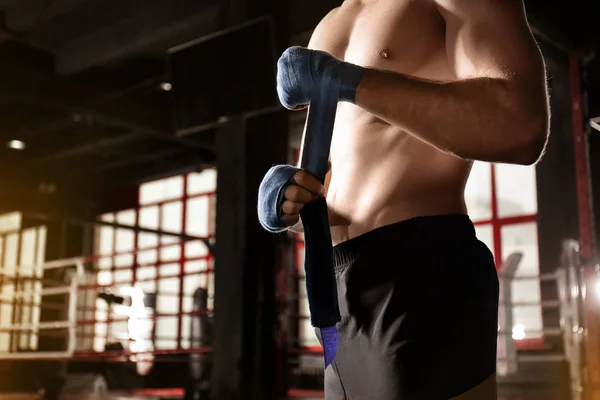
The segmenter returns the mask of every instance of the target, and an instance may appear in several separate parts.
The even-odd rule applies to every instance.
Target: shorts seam
[[[343,394],[345,400],[347,400],[347,394],[342,380],[341,373],[336,360],[334,360],[333,363],[335,365],[335,369],[337,373],[338,378]]]

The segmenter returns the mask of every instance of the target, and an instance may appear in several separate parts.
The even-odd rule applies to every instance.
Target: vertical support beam
[[[278,372],[278,365],[286,359],[286,347],[283,342],[277,340],[280,324],[277,300],[277,286],[276,277],[282,262],[281,251],[286,239],[285,235],[274,235],[265,231],[259,224],[256,210],[258,187],[264,175],[272,165],[286,163],[288,159],[288,122],[289,112],[282,111],[249,120],[247,126],[247,135],[246,152],[252,156],[246,175],[250,197],[246,198],[246,205],[251,212],[247,215],[248,249],[248,262],[258,267],[259,287],[259,305],[257,319],[259,323],[257,342],[259,349],[254,368],[260,372],[258,379],[260,387],[258,399],[287,399],[286,377],[288,369],[286,364],[283,370]]]
[[[493,235],[493,243],[494,247],[493,252],[497,270],[501,269],[503,265],[502,248],[502,241],[501,230],[502,228],[498,222],[498,198],[496,180],[496,171],[495,164],[490,164],[491,198],[491,206],[492,218],[491,216]]]
[[[591,260],[594,255],[593,225],[593,213],[591,199],[589,168],[588,139],[584,122],[584,107],[581,80],[581,58],[579,54],[573,53],[570,57],[571,93],[576,175],[578,206],[580,252],[583,259],[583,274],[584,284],[592,288],[598,276],[591,264]],[[598,342],[600,338],[598,315],[598,300],[593,294],[593,290],[589,290],[584,299],[584,315],[586,331],[586,343],[585,348],[587,369],[587,377],[584,387],[584,399],[589,400],[600,400],[600,348]]]
[[[249,372],[246,365],[248,358],[253,359],[255,355],[245,342],[246,336],[253,327],[246,324],[246,314],[253,311],[252,306],[257,307],[251,292],[256,283],[254,279],[246,280],[245,261],[245,218],[247,211],[244,206],[245,200],[246,163],[245,144],[246,138],[244,121],[235,120],[221,126],[216,135],[217,161],[217,213],[216,222],[214,318],[213,323],[213,367],[211,379],[211,399],[235,400],[242,399],[242,392],[246,389]]]
[[[273,163],[287,162],[287,117],[285,113],[276,113],[245,122],[240,120],[232,120],[217,132],[217,213],[215,267],[215,297],[213,331],[213,367],[211,381],[211,398],[221,400],[275,400],[275,340],[277,324],[277,315],[275,297],[275,267],[277,260],[277,249],[282,237],[268,233],[260,227],[256,214],[256,205],[258,188],[265,173]]]
[[[186,243],[184,240],[180,245],[179,272],[179,286],[178,309],[179,315],[178,319],[177,338],[177,349],[182,349],[182,338],[183,334],[182,329],[182,323],[184,318],[191,318],[188,316],[183,316],[183,301],[185,285],[184,286],[185,264],[186,255],[185,257]],[[183,174],[183,187],[182,206],[181,233],[187,233],[187,226],[188,188],[189,174]],[[189,336],[189,333],[185,334]]]
[[[588,137],[589,130],[584,123],[584,105],[582,93],[580,63],[581,57],[577,54],[570,54],[571,88],[574,142],[578,204],[580,239],[581,253],[585,258],[590,259],[593,255],[594,250],[593,227],[593,214],[591,198],[589,166]]]
[[[549,81],[551,101],[551,132],[544,155],[536,167],[538,213],[538,224],[537,229],[539,248],[540,273],[553,273],[558,265],[562,265],[561,256],[563,239],[579,237],[577,192],[575,178],[575,156],[573,134],[569,55],[540,40],[540,44],[545,58]],[[542,308],[543,326],[558,326],[561,314],[556,309]],[[556,300],[556,289],[552,284],[540,283],[541,301]],[[558,347],[563,345],[559,337],[546,335],[543,342]]]

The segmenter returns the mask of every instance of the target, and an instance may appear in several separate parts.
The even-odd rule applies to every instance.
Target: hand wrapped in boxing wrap
[[[338,101],[354,103],[356,90],[363,71],[362,67],[341,61],[326,53],[298,47],[293,47],[286,50],[278,61],[277,89],[281,103],[288,109],[300,109],[310,104],[301,157],[300,168],[310,172],[324,184],[328,168],[329,155]],[[305,275],[311,322],[313,326],[320,329],[326,367],[334,360],[338,345],[338,340],[336,324],[341,320],[333,262],[333,251],[326,203],[325,198],[320,198],[304,207],[300,214],[304,230],[305,246]]]

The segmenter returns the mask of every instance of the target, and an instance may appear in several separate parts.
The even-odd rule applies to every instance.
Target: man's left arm
[[[458,80],[451,82],[432,82],[400,74],[366,69],[357,88],[355,101],[358,106],[386,121],[399,127],[440,149],[466,159],[530,165],[536,162],[543,152],[547,140],[549,123],[549,110],[545,68],[542,56],[528,25],[522,0],[436,0],[439,11],[446,24],[446,48],[449,62]]]

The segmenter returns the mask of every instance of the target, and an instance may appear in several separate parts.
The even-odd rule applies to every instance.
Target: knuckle
[[[302,170],[299,170],[293,177],[295,181],[299,184],[302,184],[306,179],[307,174],[306,171]]]
[[[282,209],[284,213],[289,215],[295,213],[295,210],[294,203],[288,200],[283,203]]]
[[[289,185],[284,195],[286,199],[291,200],[295,199],[297,197],[298,191],[298,187],[295,185]]]
[[[305,202],[310,201],[310,193],[301,187],[297,185],[290,185],[289,192],[289,194],[286,190],[286,199],[289,200],[296,202]]]

